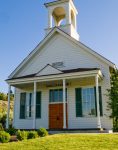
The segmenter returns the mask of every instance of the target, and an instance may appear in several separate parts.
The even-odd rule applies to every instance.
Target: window
[[[95,97],[94,88],[83,88],[82,91],[82,115],[85,116],[95,116],[96,115],[95,102]]]
[[[25,109],[26,101],[26,93],[21,93],[20,96],[20,119],[25,119],[25,111],[26,107]]]
[[[55,90],[50,90],[50,95],[49,93],[50,97],[49,101],[52,102],[63,102],[63,89],[53,89]],[[66,90],[66,102],[67,100],[67,88]]]
[[[34,100],[33,102],[33,93],[21,93],[20,96],[20,119],[34,118],[33,117],[33,106],[34,108],[33,104]],[[35,111],[36,115],[36,118],[41,118],[41,92],[37,92],[36,95],[36,113]]]
[[[75,91],[76,98],[75,103],[76,101],[75,105],[76,103],[76,117],[93,116],[97,116],[97,109],[96,94],[96,87],[92,87],[94,88],[76,88]],[[100,116],[103,116],[102,98],[102,90],[100,86],[99,87],[99,104],[100,112]]]
[[[56,63],[52,63],[52,66],[56,68],[60,68],[64,67],[64,62],[54,62]]]

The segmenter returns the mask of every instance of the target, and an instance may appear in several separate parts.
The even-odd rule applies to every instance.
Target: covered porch
[[[39,127],[38,124],[42,124],[40,125],[48,129],[70,129],[73,119],[71,113],[74,113],[75,118],[79,118],[81,122],[80,112],[77,112],[78,95],[75,91],[79,91],[80,87],[84,88],[88,87],[89,91],[93,91],[93,86],[95,90],[94,90],[96,97],[96,112],[92,110],[93,111],[90,115],[92,120],[95,120],[96,124],[96,128],[100,129],[101,127],[102,129],[100,113],[99,92],[99,86],[103,78],[102,72],[98,69],[92,69],[88,70],[80,70],[82,71],[77,70],[72,72],[70,71],[66,71],[65,73],[51,74],[39,76],[28,76],[18,77],[13,79],[7,80],[8,85],[9,83],[8,92],[8,106],[7,119],[6,128],[9,128],[9,122],[10,100],[10,96],[11,86],[15,87],[15,89],[20,91],[19,93],[28,93],[26,96],[29,101],[30,105],[27,105],[29,106],[24,109],[26,109],[25,113],[26,113],[24,118],[19,119],[20,113],[19,103],[21,95],[17,95],[17,92],[15,92],[14,113],[14,123],[12,124],[18,124],[16,123],[18,119],[22,122],[22,129],[24,123],[24,130],[27,125],[31,129],[36,129]],[[17,113],[18,110],[18,114],[16,117],[15,113]],[[32,95],[32,103],[30,100]],[[38,96],[40,100],[36,100]],[[40,113],[38,110],[39,106],[40,108]],[[86,116],[86,111],[83,115],[83,118],[85,114]],[[78,109],[80,109],[79,104],[78,105]],[[83,90],[83,92],[86,91],[87,90]],[[38,116],[40,118],[37,118],[37,114]],[[20,110],[23,110],[23,106],[22,109]],[[27,114],[28,111],[28,116]],[[97,114],[96,116],[95,113]],[[23,98],[23,94],[22,95]]]

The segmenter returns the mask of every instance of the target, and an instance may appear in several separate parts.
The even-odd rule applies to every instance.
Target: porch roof
[[[75,79],[87,77],[96,77],[94,76],[98,75],[100,80],[101,79],[103,78],[103,75],[100,69],[96,68],[76,68],[78,69],[63,70],[62,73],[56,74],[51,74],[45,75],[37,76],[36,77],[37,73],[35,74],[31,74],[29,75],[16,78],[14,78],[6,80],[6,82],[12,86],[18,85],[21,84],[37,82],[41,82],[54,81],[66,79],[68,80],[69,79]]]
[[[88,71],[101,70],[98,68],[76,68],[76,69],[62,70],[61,69],[61,73],[57,73],[60,74],[65,74],[70,73],[83,72]],[[5,80],[7,81],[11,80],[18,79],[30,78],[37,77],[48,76],[53,75],[57,75],[57,74],[53,74],[41,75],[37,76],[37,73],[33,73],[35,74],[31,74],[24,76],[16,77],[9,79]]]

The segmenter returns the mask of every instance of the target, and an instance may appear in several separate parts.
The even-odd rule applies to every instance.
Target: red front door
[[[60,104],[49,104],[49,128],[52,129],[63,129],[63,103],[58,103]]]

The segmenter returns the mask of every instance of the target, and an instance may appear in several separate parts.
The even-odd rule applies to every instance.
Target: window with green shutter
[[[86,88],[77,88],[75,89],[76,101],[76,117],[89,117],[96,116],[96,109],[95,105],[96,107],[95,92],[93,87],[86,87],[88,88],[84,87]]]
[[[36,118],[41,118],[41,92],[37,92],[36,95]]]
[[[25,112],[26,108],[26,93],[21,93],[20,96],[20,119],[25,119],[25,115],[26,111]]]

